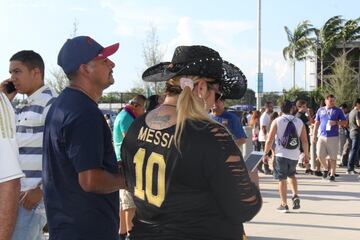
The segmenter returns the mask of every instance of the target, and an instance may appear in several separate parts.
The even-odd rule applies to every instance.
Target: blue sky
[[[110,58],[115,62],[116,66],[114,70],[115,84],[105,91],[125,91],[135,86],[142,86],[141,75],[145,67],[144,60],[142,54],[142,48],[151,25],[156,27],[161,46],[165,54],[164,61],[171,60],[172,54],[177,45],[205,45],[216,49],[224,59],[237,65],[246,74],[248,81],[248,87],[255,89],[257,68],[256,24],[257,14],[257,0],[224,0],[220,1],[190,0],[175,1],[155,0],[150,1],[140,0],[37,0],[0,0],[0,34],[1,38],[0,53],[0,79],[5,79],[9,77],[8,71],[9,59],[15,52],[25,49],[31,49],[41,54],[46,64],[46,79],[52,78],[48,70],[54,70],[58,68],[56,61],[58,52],[62,45],[73,31],[73,22],[78,21],[78,35],[88,35],[92,37],[104,46],[120,41],[120,50]],[[320,27],[329,18],[336,15],[341,15],[346,19],[353,19],[359,17],[360,1],[356,0],[262,0],[262,71],[264,75],[264,91],[280,91],[284,89],[289,89],[292,85],[292,72],[290,64],[283,59],[282,50],[288,43],[284,29],[285,25],[292,29],[301,21],[308,19],[316,27]],[[304,87],[304,64],[297,64],[296,80],[297,86]]]

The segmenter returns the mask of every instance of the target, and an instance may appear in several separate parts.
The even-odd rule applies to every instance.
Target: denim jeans
[[[17,216],[17,220],[13,235],[12,240],[41,240],[45,239],[43,235],[43,228],[47,222],[44,204],[45,203],[41,202],[30,211],[20,206],[19,207]]]
[[[357,161],[359,152],[360,136],[360,135],[355,135],[357,136],[351,136],[352,144],[349,156],[348,165],[347,164],[348,171],[354,170],[355,166],[355,162]]]

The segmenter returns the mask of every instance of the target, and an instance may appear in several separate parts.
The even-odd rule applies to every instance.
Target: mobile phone
[[[8,82],[5,86],[5,89],[6,93],[10,94],[11,93],[15,91],[16,90],[14,84],[12,82]]]
[[[252,151],[245,161],[245,164],[249,172],[253,172],[257,167],[257,166],[263,158],[264,154],[264,152],[256,151]]]

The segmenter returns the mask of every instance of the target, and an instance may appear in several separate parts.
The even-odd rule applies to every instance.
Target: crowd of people
[[[262,201],[259,189],[251,180],[240,151],[232,136],[224,126],[209,118],[209,111],[215,103],[215,93],[234,98],[241,98],[244,76],[237,67],[223,60],[215,50],[202,46],[181,46],[176,49],[171,63],[163,63],[148,69],[143,76],[144,81],[166,81],[165,98],[153,96],[147,103],[147,111],[144,115],[146,98],[140,95],[131,100],[118,115],[111,132],[108,119],[104,117],[97,105],[103,91],[114,82],[112,74],[115,63],[108,58],[118,50],[119,44],[104,47],[88,36],[79,36],[66,41],[58,53],[58,63],[69,80],[69,84],[58,97],[44,82],[44,63],[40,55],[33,51],[20,51],[10,58],[10,78],[1,83],[1,114],[0,223],[0,239],[43,239],[43,227],[47,223],[50,239],[132,239],[145,238],[175,239],[220,238],[237,239],[244,234],[242,223],[254,217],[261,207]],[[28,96],[14,111],[10,103],[19,92]]]
[[[262,110],[263,114],[259,111],[254,111],[248,114],[244,113],[243,122],[251,128],[252,132],[252,139],[254,151],[264,150],[264,169],[262,169],[262,164],[259,164],[259,171],[270,175],[272,168],[275,179],[279,179],[280,206],[278,208],[279,211],[286,212],[290,211],[286,201],[286,180],[288,177],[293,195],[293,208],[296,209],[300,208],[300,199],[298,195],[296,176],[296,165],[305,168],[305,174],[309,174],[321,177],[333,183],[339,175],[336,172],[337,167],[347,167],[346,174],[360,174],[356,170],[359,165],[359,149],[358,145],[360,121],[360,99],[356,99],[353,104],[353,109],[350,111],[346,104],[342,104],[340,108],[335,106],[335,96],[331,95],[326,96],[324,101],[316,112],[309,108],[306,101],[301,99],[295,102],[284,101],[281,106],[280,118],[277,113],[272,111],[273,107],[273,103],[267,102]],[[289,118],[293,119],[296,130],[299,143],[295,149],[287,148],[283,146],[282,141],[283,136],[287,134],[285,127],[288,127]],[[269,163],[269,156],[275,156],[271,158],[270,168],[265,165]],[[340,164],[336,165],[338,160],[340,160]],[[286,158],[286,166],[283,158]],[[286,176],[284,180],[282,176]],[[286,168],[280,169],[285,166]]]
[[[325,99],[325,104],[313,115],[304,100],[281,102],[281,113],[273,112],[274,104],[268,101],[262,110],[244,114],[242,121],[236,114],[225,110],[225,99],[241,99],[246,79],[239,68],[223,59],[217,51],[204,46],[180,46],[176,48],[171,61],[160,63],[147,69],[141,77],[147,82],[166,82],[164,96],[135,96],[121,110],[112,125],[109,117],[103,115],[97,104],[104,90],[115,82],[112,75],[115,64],[109,57],[117,52],[119,43],[104,47],[89,36],[80,36],[67,40],[59,51],[58,62],[69,80],[69,85],[57,96],[44,82],[45,65],[39,53],[27,50],[15,53],[10,59],[9,70],[11,77],[1,83],[0,104],[0,240],[43,239],[43,229],[46,224],[51,240],[102,239],[106,240],[143,239],[246,239],[243,223],[250,220],[260,211],[262,204],[257,170],[248,172],[240,148],[250,137],[255,151],[263,151],[263,158],[257,169],[264,174],[272,174],[279,182],[280,205],[276,210],[289,213],[287,197],[287,179],[292,192],[292,210],[300,209],[300,197],[295,170],[300,163],[305,169],[305,173],[319,175],[330,181],[335,181],[339,147],[341,145],[341,164],[347,167],[347,174],[357,174],[360,134],[360,99],[355,100],[354,107],[351,111],[344,105],[340,108],[335,107],[335,97],[329,94]],[[11,102],[18,93],[27,95],[27,99],[13,109]],[[246,135],[243,124],[251,127],[251,137]],[[339,134],[345,137],[339,146]]]

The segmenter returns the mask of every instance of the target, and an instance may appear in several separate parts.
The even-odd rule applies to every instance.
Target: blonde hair
[[[214,80],[208,78],[196,76],[178,76],[169,80],[166,84],[166,94],[171,95],[178,95],[178,98],[176,106],[177,114],[175,134],[174,136],[175,140],[174,142],[176,147],[180,150],[180,144],[182,133],[187,119],[192,120],[210,122],[215,122],[209,118],[205,100],[195,95],[190,87],[185,87],[182,91],[180,85],[180,78],[185,77],[193,80],[195,86],[200,80],[204,80],[210,83]]]

